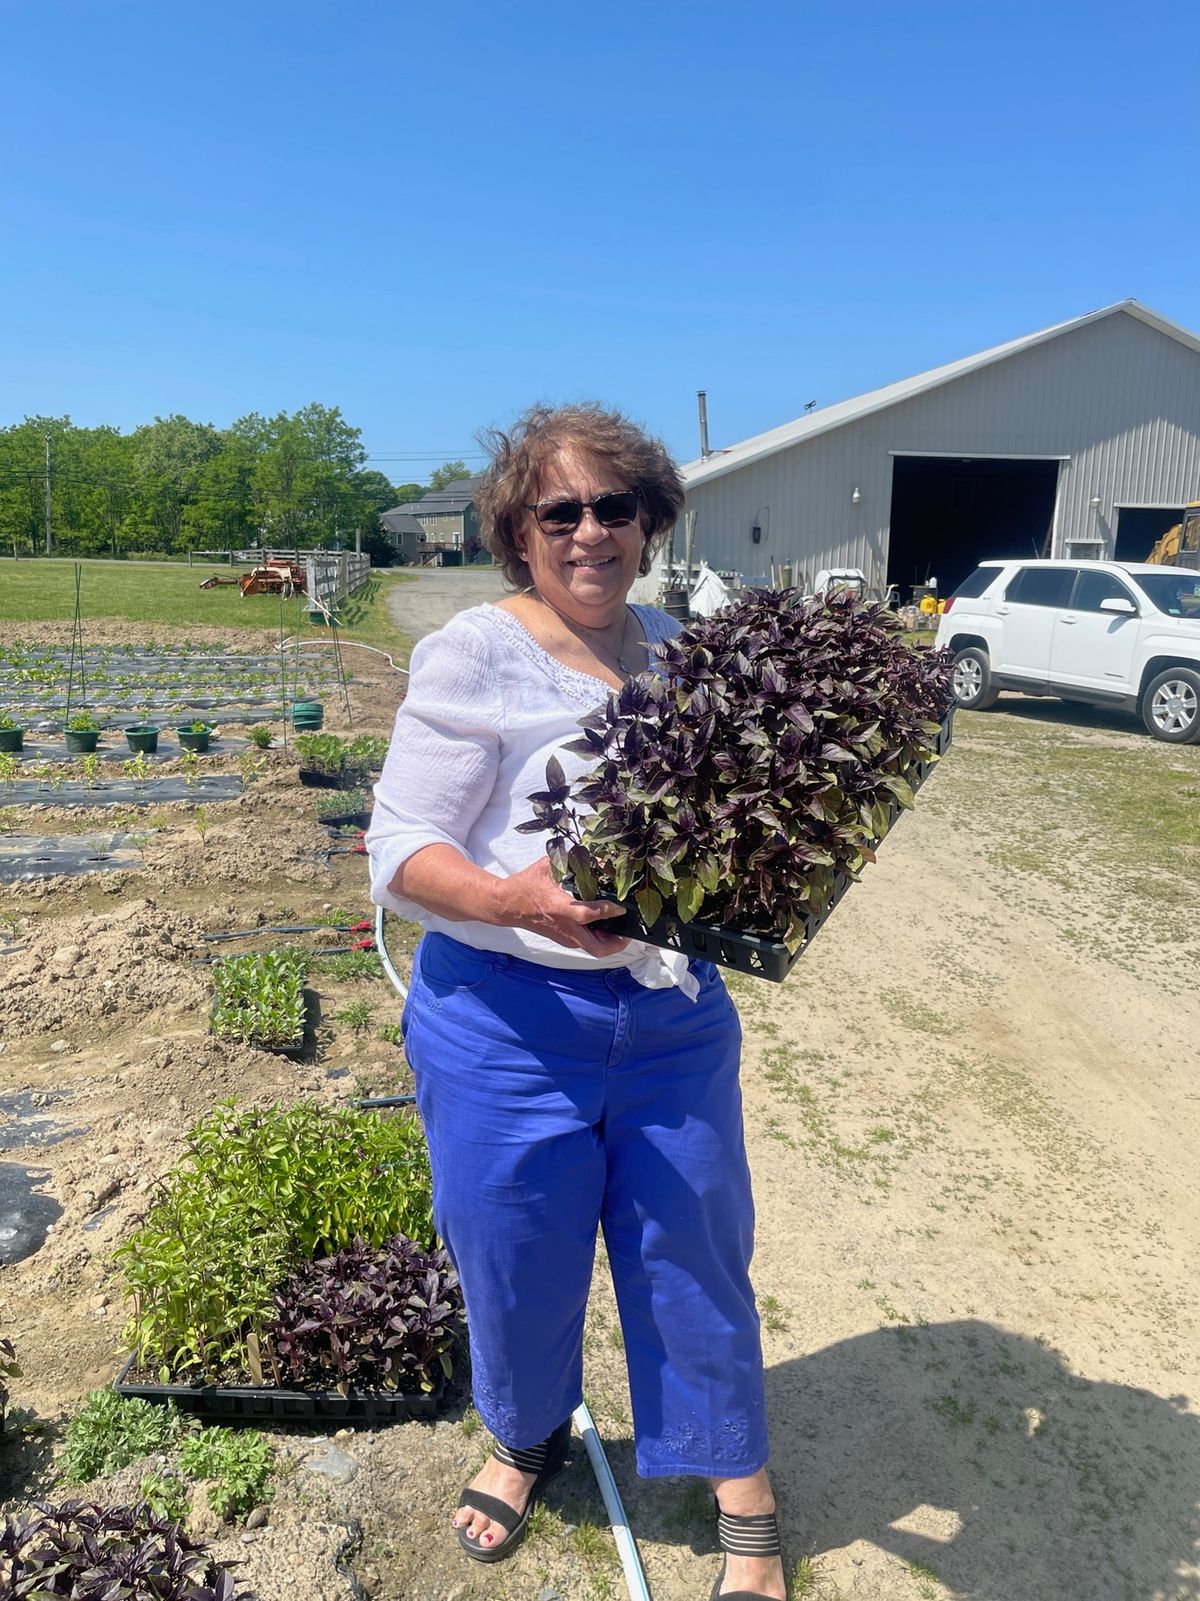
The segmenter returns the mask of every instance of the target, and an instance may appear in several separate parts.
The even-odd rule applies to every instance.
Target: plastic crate
[[[434,1419],[443,1404],[447,1385],[440,1371],[433,1391],[409,1394],[386,1391],[352,1391],[346,1396],[335,1390],[297,1390],[269,1387],[218,1385],[155,1384],[129,1378],[135,1359],[130,1355],[112,1385],[118,1395],[164,1404],[171,1402],[186,1413],[220,1423],[332,1423],[374,1426],[393,1422]]]
[[[626,902],[623,916],[596,922],[593,927],[669,949],[774,982],[782,982],[855,881],[845,870],[836,873],[830,902],[821,912],[806,917],[803,941],[793,953],[784,943],[731,928],[697,922],[684,923],[676,916],[665,914],[649,930],[644,924],[634,901]],[[952,744],[953,707],[946,716],[932,745],[939,758]],[[934,759],[917,764],[908,775],[913,792],[917,791],[937,765]],[[896,800],[889,808],[889,833],[905,810]]]

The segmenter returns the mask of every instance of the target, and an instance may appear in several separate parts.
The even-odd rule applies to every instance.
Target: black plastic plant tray
[[[445,1379],[440,1375],[433,1391],[409,1394],[386,1391],[354,1391],[344,1396],[336,1390],[297,1390],[269,1387],[211,1385],[153,1384],[127,1378],[135,1361],[131,1355],[112,1386],[118,1395],[165,1404],[172,1401],[180,1410],[221,1423],[254,1422],[320,1423],[325,1421],[370,1426],[412,1420],[428,1421],[435,1418],[445,1398]]]
[[[793,953],[783,942],[729,928],[693,922],[686,924],[676,917],[665,915],[647,930],[634,902],[621,903],[626,907],[622,916],[597,923],[595,927],[727,967],[774,982],[783,982],[855,881],[845,870],[836,873],[830,901],[821,912],[806,917],[803,941]],[[933,743],[937,757],[943,755],[952,742],[953,709],[950,709]],[[914,792],[921,787],[937,763],[932,760],[917,764],[907,777]],[[905,810],[897,800],[889,808],[889,833]]]
[[[371,818],[371,811],[355,811],[319,816],[318,821],[322,826],[336,829],[346,827],[352,827],[359,830],[365,830],[369,825]]]

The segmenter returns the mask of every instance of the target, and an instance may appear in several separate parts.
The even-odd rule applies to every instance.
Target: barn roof
[[[688,463],[681,469],[687,486],[698,485],[941,386],[1117,313],[1127,314],[1200,354],[1200,337],[1131,298],[1008,342],[807,414],[787,424],[749,438],[727,448],[713,451],[707,458]]]

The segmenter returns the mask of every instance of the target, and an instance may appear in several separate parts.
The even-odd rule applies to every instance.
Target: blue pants
[[[759,1325],[748,1269],[753,1243],[753,1206],[744,1148],[738,1073],[741,1035],[737,1015],[715,967],[694,964],[702,992],[694,1004],[674,988],[649,991],[620,969],[581,974],[479,950],[431,933],[420,943],[403,1030],[432,1161],[435,1223],[457,1266],[467,1304],[475,1403],[488,1428],[507,1446],[523,1449],[544,1439],[582,1400],[582,1339],[597,1228],[602,1226],[619,1308],[630,1380],[638,1472],[642,1475],[747,1476],[766,1465],[767,1449]]]

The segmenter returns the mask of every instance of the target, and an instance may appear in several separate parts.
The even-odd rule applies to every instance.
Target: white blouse
[[[693,996],[696,988],[684,957],[636,941],[614,956],[596,957],[526,930],[443,918],[388,890],[396,871],[415,852],[431,844],[448,844],[476,865],[502,879],[529,866],[545,854],[547,835],[517,833],[517,826],[533,817],[528,795],[546,788],[546,760],[556,755],[570,781],[589,768],[588,758],[562,750],[563,743],[577,736],[579,720],[602,704],[610,689],[603,681],[563,664],[545,650],[510,611],[484,604],[458,614],[446,627],[420,641],[412,652],[408,693],[398,712],[390,750],[375,792],[375,807],[367,837],[373,901],[405,918],[470,945],[554,967],[585,970],[625,967],[643,984],[655,988],[676,984]],[[651,647],[678,633],[679,622],[653,607],[632,607]]]

